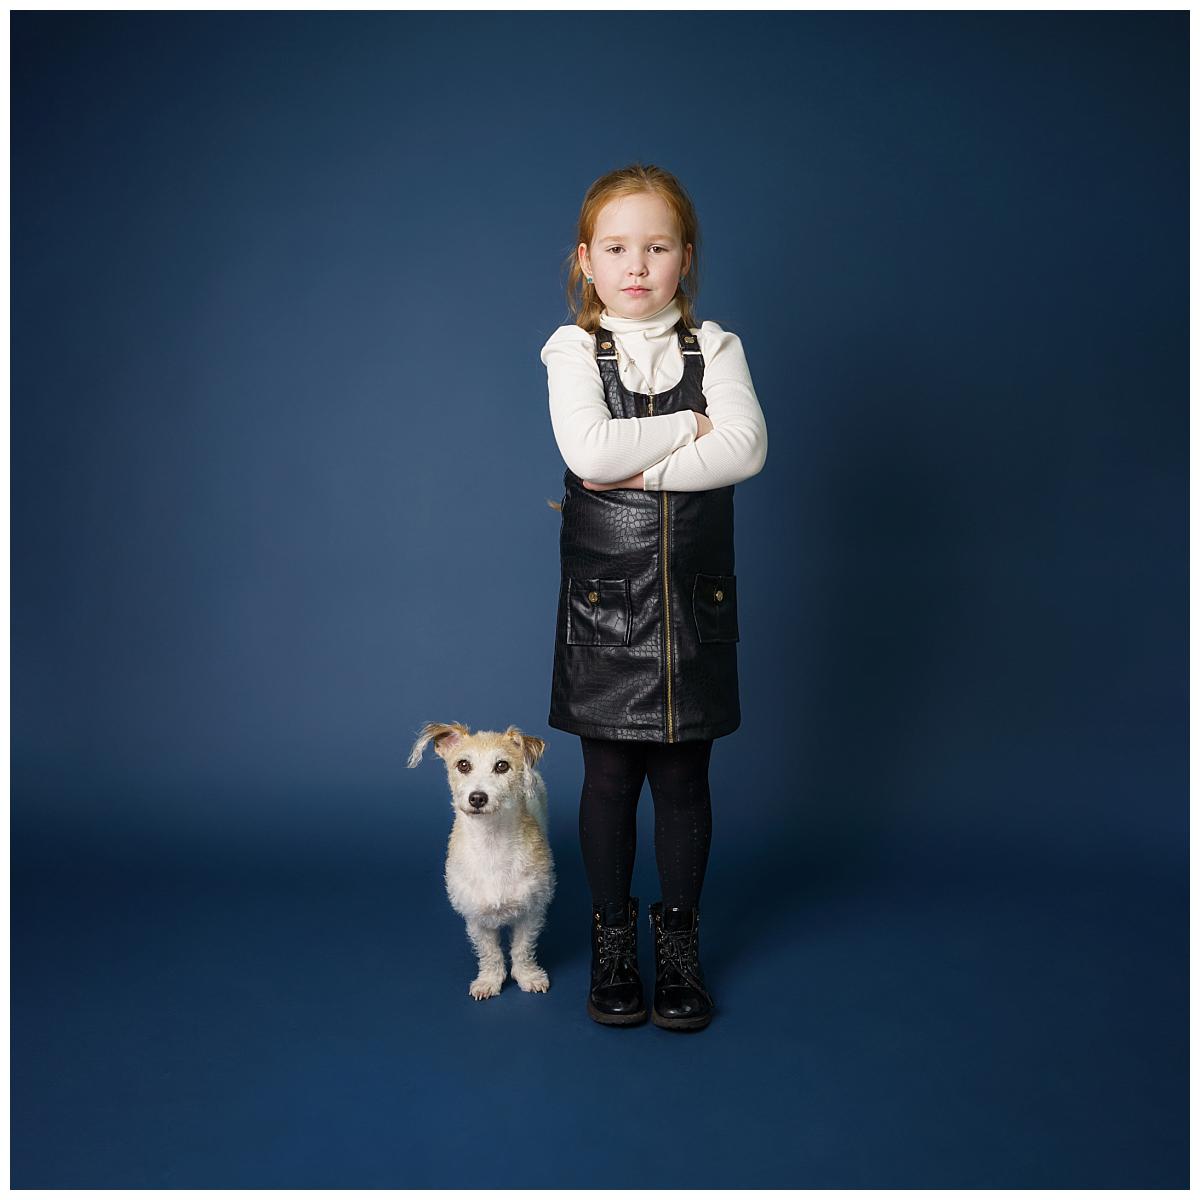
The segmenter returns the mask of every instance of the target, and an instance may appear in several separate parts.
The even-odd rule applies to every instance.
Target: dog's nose
[[[480,809],[488,802],[488,797],[486,793],[481,791],[475,791],[470,794],[468,798],[471,806],[476,809]]]

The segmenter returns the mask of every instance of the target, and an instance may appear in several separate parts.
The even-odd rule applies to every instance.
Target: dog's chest
[[[447,891],[452,907],[463,916],[481,919],[498,924],[511,922],[527,912],[531,901],[546,886],[546,869],[540,856],[529,853],[527,848],[518,844],[493,846],[451,835],[445,871]]]

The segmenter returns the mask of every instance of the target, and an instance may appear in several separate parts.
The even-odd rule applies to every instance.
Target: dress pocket
[[[628,579],[602,580],[579,580],[568,577],[566,615],[567,621],[566,644],[594,646],[616,646],[628,644],[630,633],[630,588]]]
[[[700,643],[739,642],[739,635],[737,613],[736,580],[735,575],[720,575],[698,574],[695,580],[692,599],[694,616]]]

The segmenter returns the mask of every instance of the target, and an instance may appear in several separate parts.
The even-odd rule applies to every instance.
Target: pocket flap
[[[567,631],[567,644],[600,646],[628,644],[630,635],[630,587],[628,579],[610,579],[578,580],[571,577],[568,581]]]
[[[697,574],[693,590],[693,609],[699,640],[703,642],[739,642],[736,587],[736,576],[729,575]]]

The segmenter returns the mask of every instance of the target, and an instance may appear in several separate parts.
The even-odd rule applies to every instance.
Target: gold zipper
[[[670,626],[669,559],[667,495],[664,491],[660,491],[660,524],[661,536],[660,569],[663,585],[663,605],[666,666],[666,741],[672,743],[674,730],[672,699],[672,668]],[[653,415],[653,393],[652,388],[648,391],[648,415]]]

